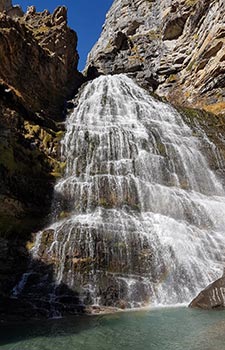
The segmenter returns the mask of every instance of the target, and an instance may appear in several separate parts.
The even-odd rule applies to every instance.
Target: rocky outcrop
[[[67,12],[65,7],[58,7],[52,15],[47,11],[38,14],[33,6],[21,17],[12,15],[10,1],[1,1],[0,6],[4,6],[4,12],[0,13],[0,244],[1,248],[0,261],[0,293],[7,296],[11,288],[24,269],[28,255],[26,245],[32,231],[38,229],[47,220],[51,205],[51,199],[55,180],[63,170],[65,163],[61,162],[59,152],[59,142],[63,134],[66,104],[66,100],[71,97],[83,81],[83,76],[77,71],[78,55],[76,50],[77,38],[76,33],[67,26]]]
[[[225,273],[221,278],[215,281],[214,283],[210,284],[207,288],[200,292],[198,296],[190,303],[189,307],[195,308],[208,309],[206,310],[215,309],[225,309]]]
[[[17,5],[15,6],[12,5],[12,1],[10,0],[0,0],[0,12],[4,12],[3,11],[8,15],[14,17],[21,17],[23,16],[23,12],[20,6]]]
[[[165,96],[170,102],[185,106],[193,107],[207,110],[217,114],[225,114],[225,61],[224,57],[225,37],[225,24],[224,20],[225,4],[223,0],[179,0],[135,0],[131,1],[121,0],[115,0],[109,12],[100,38],[89,55],[87,66],[94,65],[100,72],[113,74],[123,72],[131,73],[141,85],[156,92],[159,96]]]
[[[11,90],[18,100],[26,109],[36,113],[42,113],[54,119],[63,115],[61,112],[64,106],[66,98],[71,97],[82,81],[82,76],[77,71],[78,55],[75,49],[77,42],[77,37],[75,32],[68,28],[66,10],[64,7],[59,7],[51,16],[47,10],[41,13],[36,13],[34,7],[31,7],[25,15],[17,20],[1,13],[0,22],[0,81],[7,89]]]

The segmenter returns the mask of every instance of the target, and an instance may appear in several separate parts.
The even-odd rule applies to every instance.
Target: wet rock
[[[65,221],[60,230],[55,231],[51,229],[43,232],[37,254],[39,261],[46,267],[41,270],[39,264],[32,266],[32,273],[29,277],[23,290],[22,299],[28,299],[33,301],[37,293],[41,293],[48,301],[48,295],[55,293],[55,285],[47,283],[53,270],[55,276],[57,275],[62,267],[63,274],[62,277],[65,284],[70,280],[71,272],[75,277],[70,282],[71,291],[74,293],[80,292],[83,301],[85,305],[92,305],[96,302],[93,298],[93,282],[95,287],[95,295],[99,304],[105,307],[113,307],[121,309],[144,305],[148,302],[151,296],[151,292],[146,283],[145,278],[140,277],[147,275],[154,281],[161,277],[165,272],[162,263],[160,270],[157,266],[157,272],[152,270],[158,265],[156,258],[152,252],[150,242],[144,240],[131,231],[125,241],[120,231],[116,231],[116,227],[107,230],[107,225],[104,229],[90,228],[86,226],[81,227],[75,224],[71,227],[69,221]],[[70,304],[71,297],[65,289],[61,288],[57,288],[57,301],[61,303],[65,300]],[[64,245],[63,252],[61,255],[58,243],[53,245],[53,236],[59,243]],[[129,276],[133,275],[132,288],[129,285]],[[70,242],[65,242],[68,231],[70,231]],[[52,267],[47,270],[47,266]],[[39,285],[41,289],[39,292]]]
[[[207,159],[208,163],[213,171],[214,171],[224,184],[225,175],[225,151],[223,138],[225,133],[225,122],[223,116],[216,116],[212,113],[196,109],[188,108],[181,108],[180,106],[179,111],[182,115],[185,121],[193,131],[193,135],[197,136],[201,142],[201,149]]]
[[[198,296],[190,303],[189,307],[193,308],[197,308],[210,310],[217,309],[225,309],[225,275],[222,276],[222,277],[208,286],[207,288],[200,292]]]

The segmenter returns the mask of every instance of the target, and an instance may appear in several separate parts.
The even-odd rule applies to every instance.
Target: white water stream
[[[67,121],[67,129],[62,145],[62,153],[66,161],[66,170],[64,175],[54,188],[62,210],[69,212],[67,217],[54,223],[50,227],[54,232],[51,242],[45,248],[40,250],[42,233],[39,234],[33,253],[34,258],[54,264],[54,273],[57,284],[63,283],[73,290],[78,290],[85,303],[107,305],[120,305],[121,301],[127,306],[187,303],[203,288],[220,276],[224,266],[225,232],[225,194],[222,185],[210,169],[204,156],[201,152],[199,142],[177,111],[168,105],[154,99],[125,75],[102,76],[86,85],[81,93],[77,107]]]

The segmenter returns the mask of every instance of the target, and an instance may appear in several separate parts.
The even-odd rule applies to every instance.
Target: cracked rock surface
[[[216,114],[225,114],[225,4],[224,0],[179,0],[115,0],[107,15],[101,36],[89,55],[87,65],[95,65],[99,71],[107,74],[124,73],[130,73],[145,87],[154,91],[159,95],[167,98],[170,102],[185,106],[193,107],[207,110]]]

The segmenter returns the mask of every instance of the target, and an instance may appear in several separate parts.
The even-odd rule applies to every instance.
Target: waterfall
[[[80,94],[78,105],[67,120],[66,133],[62,143],[62,154],[66,161],[65,173],[55,186],[55,202],[57,202],[59,218],[43,232],[38,234],[32,253],[34,259],[52,266],[56,285],[65,284],[71,291],[78,292],[85,305],[98,305],[128,307],[148,305],[187,303],[203,288],[221,275],[224,264],[225,230],[225,193],[220,181],[210,169],[204,156],[200,150],[200,142],[183,120],[180,114],[172,107],[155,99],[125,75],[102,76],[87,84]],[[30,288],[44,288],[46,276],[30,281],[27,294],[31,295]],[[26,275],[26,284],[30,277],[30,272],[37,273],[33,264]],[[47,294],[52,297],[54,291],[48,286]]]

